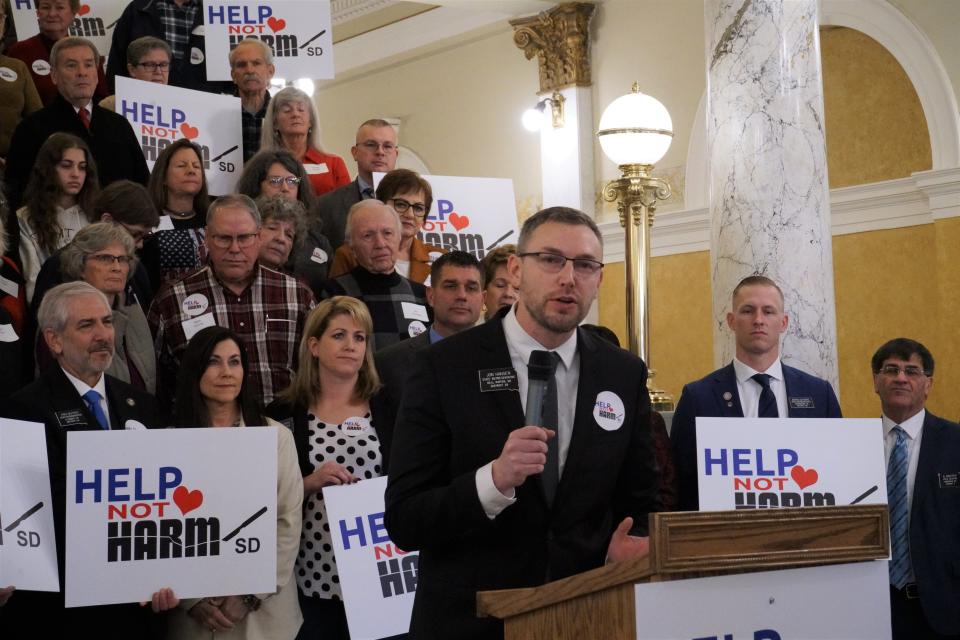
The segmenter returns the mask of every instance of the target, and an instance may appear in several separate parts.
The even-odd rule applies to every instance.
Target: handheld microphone
[[[542,350],[533,350],[528,363],[528,384],[525,419],[525,425],[531,425],[542,426],[543,407],[549,380],[554,372],[554,361],[549,351]]]

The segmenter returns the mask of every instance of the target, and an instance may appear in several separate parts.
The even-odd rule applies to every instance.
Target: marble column
[[[731,292],[739,280],[754,273],[769,276],[783,288],[789,323],[780,354],[786,363],[829,380],[838,389],[836,331],[832,255],[817,11],[817,0],[705,0],[705,14],[708,87],[707,119],[709,147],[714,353],[718,366],[733,359],[734,343],[724,318],[731,305]]]

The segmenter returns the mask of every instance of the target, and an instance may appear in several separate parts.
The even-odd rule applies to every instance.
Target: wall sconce
[[[535,107],[525,111],[522,117],[522,123],[525,129],[532,132],[539,131],[543,125],[546,119],[546,106],[550,104],[552,124],[553,128],[562,128],[564,125],[564,106],[565,98],[557,90],[550,97],[546,97],[538,101]]]

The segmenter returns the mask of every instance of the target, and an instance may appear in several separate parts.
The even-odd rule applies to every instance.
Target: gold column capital
[[[589,49],[590,43],[589,24],[596,8],[596,4],[585,2],[565,2],[535,16],[511,20],[510,24],[514,27],[514,43],[522,50],[528,60],[536,56],[539,64],[540,92],[545,93],[571,86],[591,86]]]

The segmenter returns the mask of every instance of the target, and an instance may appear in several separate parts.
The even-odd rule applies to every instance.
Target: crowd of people
[[[315,101],[297,88],[268,93],[274,69],[270,47],[256,39],[243,40],[230,51],[231,83],[206,80],[201,0],[132,0],[116,25],[107,65],[91,42],[68,34],[79,0],[37,0],[39,35],[13,44],[0,62],[13,75],[0,80],[0,154],[4,188],[0,211],[0,416],[45,424],[58,558],[63,585],[67,431],[138,428],[267,428],[277,430],[277,588],[269,593],[182,599],[160,583],[149,607],[118,605],[65,609],[62,593],[15,592],[15,585],[0,588],[0,627],[45,637],[89,627],[105,638],[349,638],[323,488],[388,475],[385,524],[395,544],[421,553],[411,635],[418,638],[497,638],[503,634],[499,621],[474,616],[477,590],[532,586],[646,552],[647,515],[658,510],[697,509],[696,416],[841,417],[830,383],[781,363],[779,344],[788,322],[781,288],[765,276],[750,276],[734,289],[727,321],[737,343],[734,362],[684,388],[669,438],[661,416],[651,412],[644,363],[621,348],[611,331],[583,324],[603,277],[602,237],[589,215],[560,206],[542,210],[524,222],[517,244],[500,246],[481,257],[424,243],[421,229],[434,201],[430,183],[413,171],[396,168],[399,152],[395,127],[378,117],[360,122],[352,150],[354,178],[343,159],[323,150]],[[917,474],[942,469],[959,450],[958,427],[924,411],[935,365],[929,351],[916,341],[897,339],[879,348],[871,366],[882,409],[888,458],[913,475],[887,480],[916,499],[909,529],[894,529],[891,587],[896,638],[960,632],[953,579],[941,570],[940,532],[960,530],[958,509]],[[149,172],[132,127],[114,111],[116,76],[240,96],[244,165],[233,193],[210,194],[202,150],[187,138],[167,144]],[[529,362],[537,351],[550,351],[548,397],[540,422],[525,420]],[[601,396],[619,402],[615,425],[599,424],[590,411]]]

